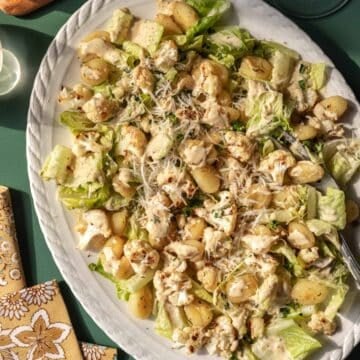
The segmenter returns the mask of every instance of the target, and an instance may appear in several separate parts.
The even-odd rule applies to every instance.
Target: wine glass
[[[20,66],[19,62],[15,56],[12,52],[2,47],[1,40],[0,42],[0,96],[5,95],[12,91],[20,80],[21,72]]]
[[[294,17],[308,19],[314,19],[324,17],[333,13],[337,11],[347,4],[351,0],[271,0],[269,2],[280,10],[289,15]]]

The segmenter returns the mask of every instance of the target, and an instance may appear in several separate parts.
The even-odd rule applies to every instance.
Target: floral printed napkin
[[[23,289],[26,285],[21,263],[19,259],[19,253],[14,220],[9,189],[3,186],[0,186],[0,297],[11,292]]]
[[[58,285],[56,281],[50,281],[45,283],[11,293],[0,298],[0,359],[13,360],[38,360],[59,359],[80,360],[83,358],[62,297],[60,293]],[[102,358],[89,358],[96,360]]]
[[[85,360],[116,360],[117,358],[117,350],[115,349],[97,345],[95,345],[87,343],[82,343],[80,344],[84,359]]]
[[[56,281],[50,281],[26,289],[26,283],[21,264],[9,189],[0,185],[0,360],[46,360],[50,359],[89,360],[116,360],[117,353],[116,349],[85,343],[78,343],[65,305]]]

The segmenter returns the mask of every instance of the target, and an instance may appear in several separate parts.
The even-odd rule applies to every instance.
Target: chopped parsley
[[[269,228],[273,230],[276,230],[278,228],[279,224],[279,222],[275,220],[272,220],[268,225]]]
[[[305,80],[301,80],[299,81],[298,82],[298,83],[300,87],[302,90],[306,90],[307,85],[306,87],[306,81]]]
[[[302,75],[303,74],[306,72],[307,68],[307,66],[303,64],[300,64],[299,71]]]
[[[287,307],[282,307],[280,308],[280,312],[282,317],[285,318],[290,314],[290,308],[286,306]]]
[[[246,127],[244,123],[240,121],[236,121],[231,123],[231,127],[233,131],[244,132],[246,131]]]
[[[204,199],[203,198],[199,196],[196,196],[189,200],[187,206],[186,206],[182,209],[182,213],[187,217],[191,216],[193,214],[193,210],[196,208],[201,207],[203,204]]]

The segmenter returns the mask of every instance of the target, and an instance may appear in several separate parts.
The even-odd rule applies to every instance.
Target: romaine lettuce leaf
[[[346,216],[345,199],[345,195],[343,191],[328,187],[327,191],[325,196],[319,196],[318,203],[318,213],[319,219],[324,221],[335,226],[339,230],[345,229],[346,223]]]
[[[346,185],[352,178],[360,167],[360,141],[356,140],[336,140],[324,144],[323,155],[325,163],[328,169],[337,182],[342,186]]]
[[[284,103],[283,98],[283,94],[275,91],[266,91],[258,96],[255,100],[249,100],[248,105],[247,112],[250,118],[247,124],[247,128],[246,135],[250,137],[255,137],[268,135],[280,128],[287,130],[291,129],[289,123],[290,113],[289,108]]]
[[[321,343],[307,333],[301,327],[296,324],[294,320],[288,319],[279,319],[274,322],[268,326],[267,330],[267,334],[271,336],[277,336],[281,338],[284,342],[285,346],[287,350],[290,354],[292,359],[297,360],[301,360],[306,358],[313,351],[322,347]]]
[[[104,277],[111,281],[116,285],[117,295],[119,299],[124,301],[128,301],[130,296],[130,292],[121,288],[118,284],[118,280],[112,275],[104,270],[103,266],[99,260],[96,264],[94,263],[89,264],[89,269],[98,273]]]
[[[110,211],[117,211],[122,208],[126,206],[130,203],[130,200],[121,196],[121,195],[117,193],[113,193],[109,198],[104,204],[105,209],[106,209]]]
[[[140,227],[135,215],[134,215],[129,218],[128,225],[126,231],[126,235],[129,241],[134,240],[148,240],[148,233],[146,229]]]
[[[193,7],[197,11],[201,17],[199,21],[194,26],[187,30],[186,35],[186,42],[192,41],[195,36],[203,33],[216,24],[224,13],[230,8],[230,0],[186,0],[186,3]]]
[[[344,284],[340,284],[337,288],[335,292],[331,297],[324,311],[324,313],[326,317],[329,321],[332,321],[336,316],[345,299],[345,297],[349,289],[348,285]]]
[[[99,93],[105,96],[105,97],[109,97],[109,98],[113,97],[112,92],[112,85],[107,82],[105,82],[101,84],[96,86],[93,86],[92,89],[96,95],[96,93]]]
[[[287,52],[283,52],[278,50],[276,50],[272,55],[269,60],[273,67],[271,80],[271,84],[277,89],[284,89],[288,84],[290,80],[295,64],[295,59],[291,56],[289,56]]]
[[[293,250],[290,246],[285,243],[279,243],[272,247],[271,252],[282,255],[286,258],[287,262],[286,266],[285,267],[297,277],[301,277],[303,276],[305,271],[304,267],[304,263],[302,262],[300,258],[298,258]]]
[[[94,263],[89,264],[90,270],[98,272],[101,275],[113,282],[116,286],[118,297],[122,300],[128,301],[130,294],[135,292],[139,290],[145,286],[152,281],[154,275],[154,271],[150,270],[143,274],[144,275],[136,274],[128,279],[124,280],[120,280],[116,279],[113,275],[105,271],[101,261],[98,261],[96,264]]]
[[[203,288],[200,284],[193,280],[192,281],[192,293],[197,297],[211,304],[213,303],[213,299],[212,295]]]
[[[74,156],[70,148],[60,145],[56,145],[50,154],[48,155],[40,172],[40,176],[45,180],[55,179],[58,184],[64,184],[68,178],[71,173],[70,166],[73,162]]]
[[[136,59],[142,59],[145,57],[146,53],[144,49],[142,47],[135,43],[131,41],[125,41],[122,45],[125,52],[129,54],[135,58]]]
[[[155,270],[149,270],[142,274],[136,274],[129,278],[130,279],[122,280],[118,280],[117,283],[117,287],[129,292],[129,293],[133,293],[136,292],[144,287],[149,283],[151,282],[154,276]]]
[[[317,219],[312,219],[305,222],[310,231],[316,235],[316,236],[320,236],[324,235],[338,250],[340,249],[340,245],[338,233],[335,227],[327,222]]]
[[[276,42],[270,41],[261,40],[256,43],[256,46],[254,50],[254,54],[262,57],[269,58],[274,55],[275,52],[278,51],[289,57],[293,58],[296,61],[300,60],[300,54],[296,52],[296,51]]]
[[[255,40],[248,31],[237,26],[230,26],[223,28],[212,34],[206,36],[205,45],[205,51],[209,54],[211,58],[221,63],[230,68],[230,67],[234,66],[236,60],[251,52],[255,44]]]
[[[309,77],[310,86],[314,89],[319,90],[324,87],[324,86],[326,82],[326,64],[322,63],[317,63],[315,64],[310,64]]]
[[[168,314],[163,303],[159,303],[158,312],[155,322],[155,326],[154,328],[156,333],[161,336],[171,339],[172,337],[173,330],[171,322]]]
[[[77,187],[63,186],[58,187],[58,195],[62,203],[69,209],[89,209],[101,207],[107,201],[110,196],[110,191],[109,186],[103,184],[97,183],[91,183],[83,185]]]
[[[94,123],[88,119],[84,113],[73,111],[65,111],[60,114],[59,122],[63,125],[69,128],[70,131],[75,134],[80,133],[78,132],[89,130],[94,128]]]

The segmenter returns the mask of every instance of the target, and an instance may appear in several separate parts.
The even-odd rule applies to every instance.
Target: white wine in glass
[[[346,4],[351,0],[272,0],[268,2],[273,5],[285,13],[291,16],[299,18],[310,19],[314,19],[324,17],[329,15],[339,10]]]
[[[3,48],[0,41],[0,96],[7,94],[15,88],[20,79],[21,73],[20,65],[17,59],[13,53]]]

